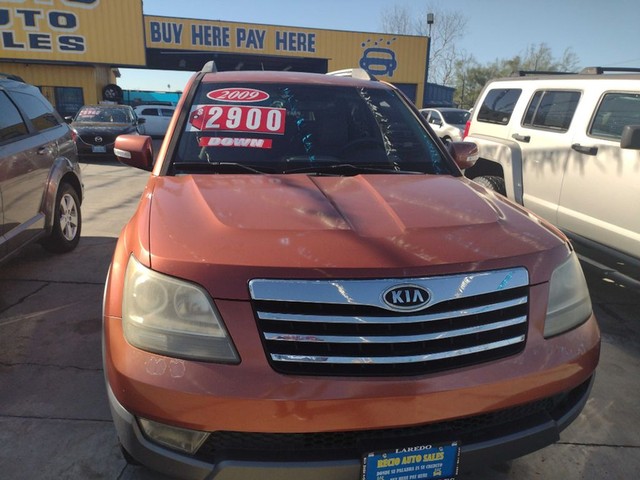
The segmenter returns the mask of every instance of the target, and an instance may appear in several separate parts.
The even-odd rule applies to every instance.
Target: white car
[[[159,137],[164,136],[175,110],[175,106],[167,105],[140,105],[134,108],[136,114],[138,118],[144,118],[145,122],[140,127],[140,133],[146,135]]]
[[[427,108],[419,110],[436,133],[444,142],[455,141],[461,141],[466,124],[470,116],[469,110],[449,107],[441,107],[437,108]]]
[[[465,139],[478,145],[480,158],[474,167],[465,172],[466,176],[509,197],[560,228],[576,242],[598,252],[598,261],[636,279],[640,270],[640,71],[636,69],[610,68],[591,68],[574,75],[555,75],[533,74],[490,81],[485,87],[476,104]]]

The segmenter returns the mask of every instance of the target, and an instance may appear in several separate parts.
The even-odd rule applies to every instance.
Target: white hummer
[[[640,272],[640,69],[604,68],[587,68],[578,74],[528,74],[489,81],[481,93],[467,127],[465,140],[477,143],[481,159],[465,175],[509,197],[565,231],[575,242],[589,248],[590,256],[617,268],[626,275],[636,278]]]

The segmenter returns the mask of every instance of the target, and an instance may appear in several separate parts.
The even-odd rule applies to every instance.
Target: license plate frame
[[[106,146],[98,146],[94,145],[93,147],[92,145],[92,153],[106,153],[107,151]]]
[[[460,445],[458,441],[404,448],[387,451],[372,452],[362,456],[362,470],[361,480],[453,480],[457,477],[459,467]]]

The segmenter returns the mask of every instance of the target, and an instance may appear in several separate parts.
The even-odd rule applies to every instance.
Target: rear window
[[[537,91],[533,95],[524,118],[522,125],[528,127],[540,128],[553,130],[561,132],[566,132],[569,128],[579,101],[581,94],[576,91]]]
[[[396,171],[413,171],[421,173],[452,173],[451,166],[440,152],[433,138],[394,91],[384,89],[291,84],[217,84],[204,83],[199,86],[182,132],[177,152],[173,160],[174,173],[180,173],[180,167],[188,163],[243,165],[264,173],[295,173],[333,165],[345,165],[378,169],[382,173]]]
[[[604,95],[597,110],[589,132],[591,136],[614,140],[620,140],[623,128],[628,125],[640,125],[640,93],[611,92]]]
[[[522,89],[491,89],[486,95],[478,113],[478,121],[503,125],[508,124],[519,97],[522,93]]]

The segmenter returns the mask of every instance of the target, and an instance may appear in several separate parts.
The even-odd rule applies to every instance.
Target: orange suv
[[[460,171],[473,165],[477,150],[473,143],[442,144],[417,111],[395,87],[375,79],[286,72],[205,72],[194,74],[183,94],[154,164],[150,136],[119,136],[114,152],[122,163],[152,171],[136,212],[121,233],[107,278],[104,305],[104,365],[111,412],[126,458],[179,478],[216,478],[341,479],[454,478],[458,471],[522,455],[552,443],[582,409],[588,397],[599,357],[600,335],[581,268],[572,247],[562,233],[523,208],[465,178]]]

